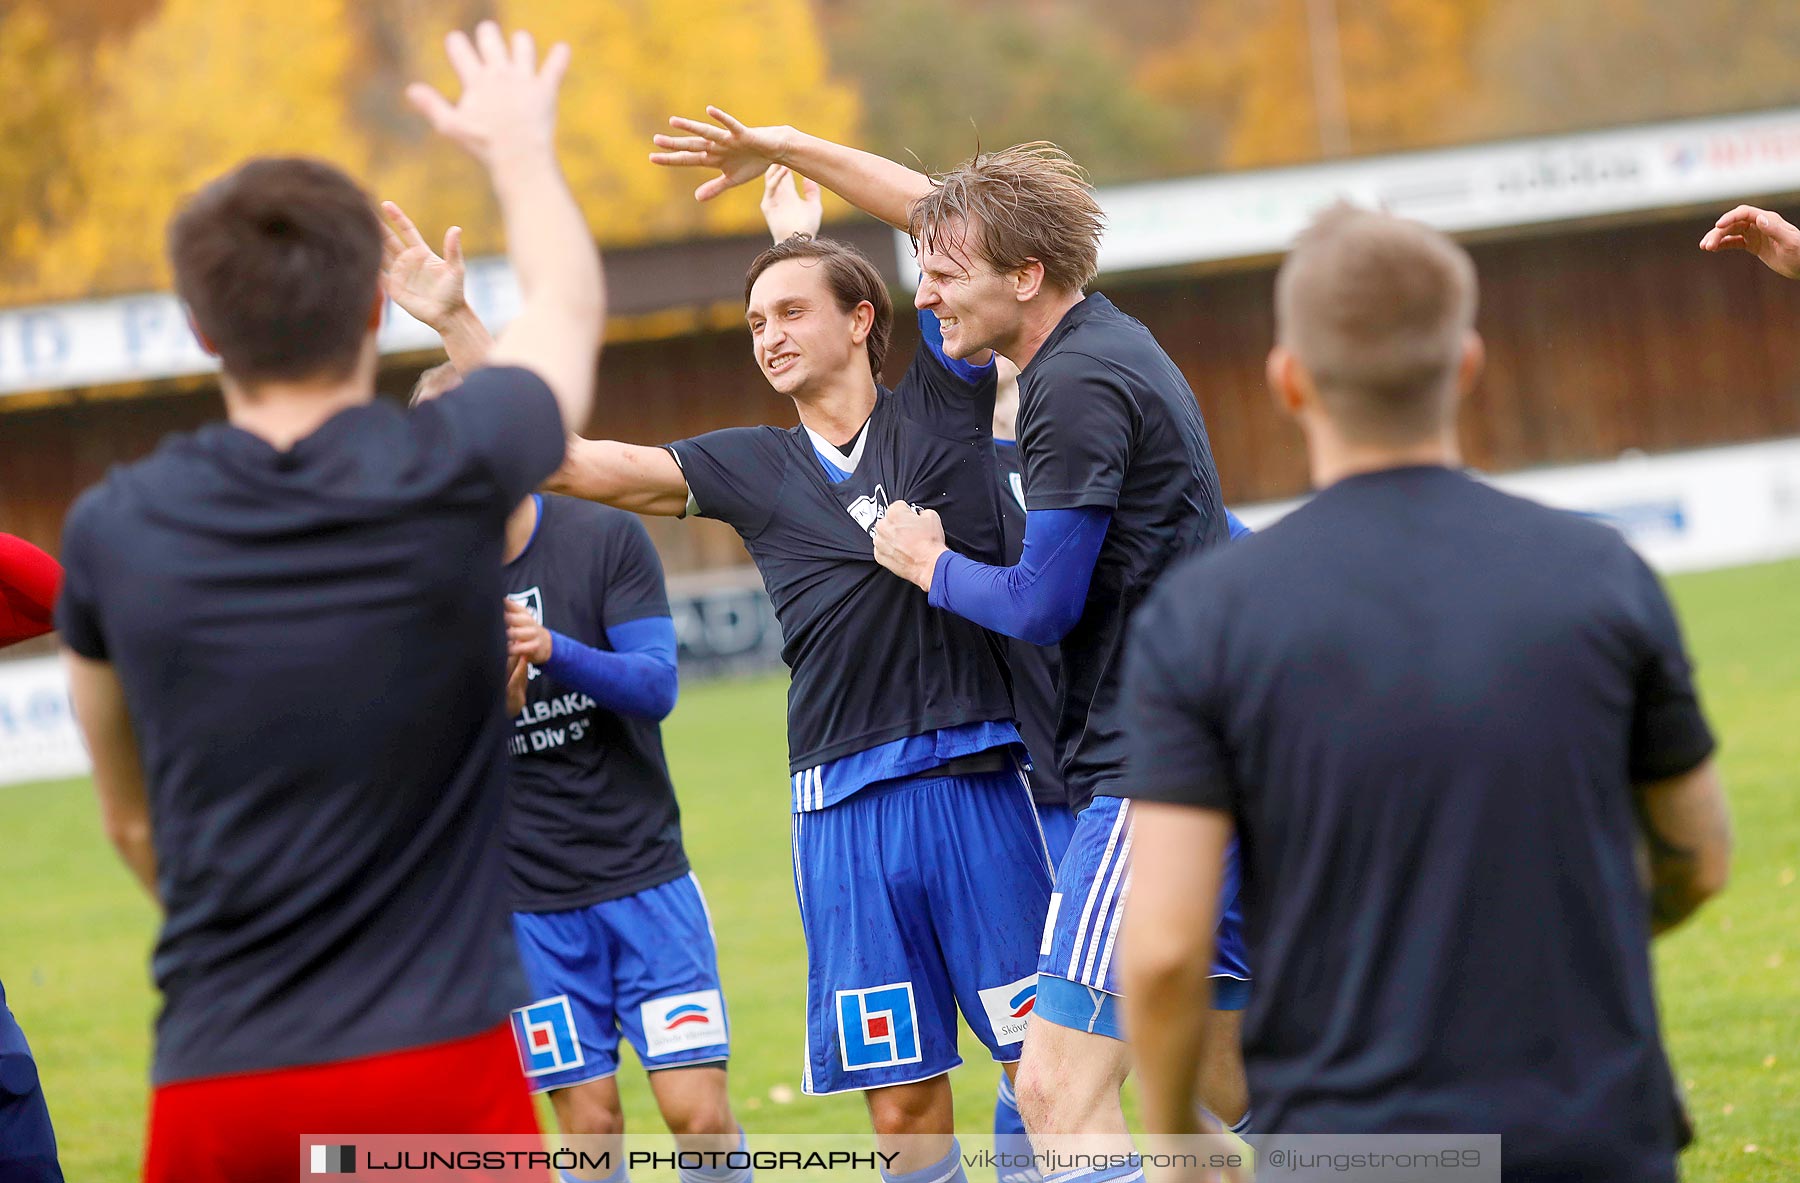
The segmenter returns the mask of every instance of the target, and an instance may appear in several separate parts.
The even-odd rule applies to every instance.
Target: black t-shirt
[[[461,388],[410,413],[384,400],[341,411],[286,452],[223,422],[167,439],[150,458],[115,470],[78,500],[64,524],[66,579],[57,617],[64,641],[81,656],[111,662],[124,688],[147,784],[160,896],[166,912],[152,967],[163,997],[153,1075],[157,1083],[350,1058],[466,1036],[501,1023],[526,991],[510,927],[501,831],[507,774],[501,576],[503,522],[513,505],[561,462],[564,429],[548,387],[523,369],[474,372]]]
[[[873,557],[872,529],[893,500],[940,512],[950,548],[983,562],[999,563],[1002,549],[991,428],[995,386],[991,367],[974,384],[952,373],[924,342],[896,388],[879,390],[856,472],[833,484],[804,428],[748,427],[717,431],[671,444],[700,515],[725,521],[738,531],[762,576],[783,631],[783,659],[791,671],[788,719],[791,770],[795,772],[902,738],[969,723],[1012,720],[1013,713],[1001,641],[976,624],[930,607],[926,593],[880,567]]]
[[[513,906],[520,911],[561,911],[630,895],[667,882],[687,872],[677,806],[657,722],[624,716],[597,705],[592,698],[534,667],[529,678],[525,708],[514,721],[512,793],[507,833]],[[660,559],[637,516],[593,503],[546,494],[535,531],[525,550],[503,569],[506,594],[529,607],[545,627],[595,649],[611,650],[606,630],[632,621],[670,615]]]
[[[1040,805],[1068,806],[1067,792],[1055,756],[1054,740],[1058,716],[1059,655],[1056,646],[1039,646],[1014,638],[1006,638],[1018,727],[1032,760],[1031,783],[1033,800]],[[1006,563],[1017,564],[1022,552],[1026,513],[1019,452],[1015,441],[995,441],[997,472],[1000,481]]]
[[[1713,749],[1672,612],[1655,576],[1611,528],[1506,495],[1452,470],[1414,467],[1345,479],[1265,531],[1171,571],[1138,616],[1130,654],[1135,795],[1232,812],[1239,832],[1248,950],[1257,980],[1243,1034],[1257,1128],[1268,1133],[1499,1132],[1508,1173],[1555,1167],[1584,1180],[1672,1180],[1675,1105],[1652,994],[1647,903],[1634,864],[1634,784],[1693,770]]]
[[[1112,517],[1092,578],[1083,614],[1061,643],[1062,681],[1056,755],[1073,809],[1081,810],[1094,795],[1132,796],[1124,771],[1127,725],[1119,698],[1127,620],[1168,564],[1186,554],[1227,541],[1228,529],[1216,471],[1194,394],[1180,371],[1144,326],[1095,292],[1069,310],[1021,375],[1018,425],[1028,509],[1102,508]]]

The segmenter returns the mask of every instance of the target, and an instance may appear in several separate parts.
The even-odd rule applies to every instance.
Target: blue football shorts
[[[563,1088],[615,1074],[620,1033],[628,1039],[648,1071],[726,1060],[729,1052],[727,1016],[718,973],[714,934],[698,881],[691,873],[632,895],[568,911],[513,913],[513,928],[535,1001],[513,1012],[512,1021],[524,1071],[534,1092]]]
[[[997,1062],[1017,1061],[1027,1018],[1035,1006],[1037,970],[1034,942],[1052,887],[1046,853],[1027,785],[1017,770],[969,775],[907,778],[871,786],[832,806],[793,815],[793,865],[808,959],[808,1000],[804,1091],[816,1095],[923,1081],[959,1065],[957,1010]]]
[[[1036,810],[1052,868],[1058,867],[1066,854],[1073,836],[1077,815],[1066,805],[1054,805],[1037,803]]]
[[[1129,881],[1132,805],[1127,798],[1098,796],[1077,817],[1068,852],[1057,864],[1056,884],[1043,929],[1039,963],[1040,987],[1035,1016],[1058,1025],[1123,1040],[1114,954]],[[1228,852],[1211,975],[1215,1010],[1242,1010],[1248,1003],[1250,983],[1238,903],[1238,861],[1235,841]]]

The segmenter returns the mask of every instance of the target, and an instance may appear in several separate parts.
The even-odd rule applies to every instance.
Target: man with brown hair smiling
[[[820,206],[799,196],[786,172],[770,172],[763,205],[776,243],[753,261],[746,278],[745,313],[756,364],[772,387],[794,399],[799,425],[728,428],[658,448],[576,438],[547,489],[648,514],[711,516],[736,528],[759,569],[781,624],[792,679],[788,715],[795,880],[809,957],[804,1087],[811,1095],[862,1090],[883,1149],[895,1154],[890,1180],[943,1183],[962,1176],[947,1071],[958,1064],[957,1011],[997,1061],[1015,1062],[1034,997],[1035,931],[1051,886],[1043,843],[1016,757],[1019,743],[1000,645],[979,626],[932,609],[923,593],[883,573],[872,555],[871,535],[893,501],[908,498],[941,507],[959,546],[998,559],[1002,545],[991,437],[995,370],[946,356],[927,316],[919,349],[893,389],[879,381],[892,329],[892,306],[880,271],[854,247],[818,237]]]
[[[1203,422],[1184,376],[1143,325],[1085,287],[1096,273],[1103,215],[1079,167],[1051,143],[1031,143],[979,155],[936,178],[787,127],[751,127],[714,107],[708,121],[673,118],[678,134],[656,136],[658,164],[719,169],[695,194],[705,200],[751,177],[770,161],[786,165],[913,236],[922,280],[914,303],[941,327],[948,356],[969,358],[993,349],[1021,368],[1018,431],[1027,517],[1020,561],[1005,567],[955,548],[932,510],[896,503],[875,535],[876,557],[888,569],[927,593],[931,604],[1004,635],[1061,646],[1062,692],[1056,754],[1078,819],[1067,857],[1060,861],[1041,948],[1039,994],[1016,1083],[1020,1113],[1040,1150],[1124,1152],[1129,1140],[1118,1092],[1127,1073],[1112,952],[1127,886],[1132,827],[1119,675],[1126,622],[1155,579],[1174,559],[1226,542],[1229,527]],[[1235,1041],[1236,1012],[1249,988],[1228,889],[1218,966],[1220,1047]],[[1206,1081],[1209,1102],[1230,1122],[1245,1119],[1241,1071],[1228,1055]],[[1131,1183],[1141,1169],[1130,1165],[1068,1172],[1058,1179]]]

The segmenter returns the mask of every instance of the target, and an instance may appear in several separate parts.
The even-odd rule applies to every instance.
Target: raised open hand
[[[698,201],[706,201],[764,174],[769,165],[782,163],[794,129],[783,126],[749,127],[717,107],[709,106],[705,111],[713,123],[672,116],[669,125],[687,135],[656,134],[652,141],[663,150],[649,154],[651,162],[668,167],[698,167],[718,169],[720,175],[701,184],[693,194]]]
[[[420,322],[441,331],[451,316],[464,306],[464,261],[461,244],[462,228],[453,226],[446,232],[442,257],[434,252],[402,209],[392,201],[381,202],[384,238],[381,278],[384,290],[393,302]]]
[[[795,175],[786,165],[769,165],[764,175],[764,191],[760,207],[774,241],[778,243],[796,235],[817,235],[821,225],[823,214],[822,191],[817,182],[801,177],[797,188]]]
[[[490,167],[512,154],[550,153],[553,149],[557,95],[570,58],[569,46],[559,42],[548,52],[540,69],[532,36],[524,31],[514,31],[510,44],[494,21],[484,21],[477,27],[473,41],[459,29],[446,38],[446,51],[462,85],[462,93],[454,105],[429,84],[415,83],[406,88],[407,99],[428,118],[439,133],[449,137]]]

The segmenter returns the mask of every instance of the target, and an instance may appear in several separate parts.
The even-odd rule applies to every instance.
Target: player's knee
[[[941,1078],[919,1084],[870,1090],[865,1094],[873,1126],[878,1135],[905,1135],[949,1132],[952,1121],[947,1082]]]
[[[738,1125],[725,1095],[693,1101],[663,1115],[670,1132],[678,1138],[689,1137],[735,1135],[738,1131]]]
[[[1067,1133],[1087,1130],[1098,1116],[1117,1108],[1124,1075],[1122,1056],[1070,1054],[1047,1022],[1044,1030],[1029,1037],[1013,1083],[1023,1124],[1032,1132]],[[1086,1035],[1087,1040],[1097,1040],[1093,1047],[1110,1053],[1114,1050],[1103,1037]]]
[[[1019,1113],[1027,1129],[1043,1129],[1048,1127],[1056,1101],[1056,1092],[1052,1078],[1053,1074],[1045,1070],[1041,1058],[1028,1054],[1021,1059],[1013,1081],[1013,1087]]]
[[[553,1098],[559,1124],[565,1134],[601,1137],[618,1136],[624,1132],[625,1120],[615,1092],[605,1095],[577,1086],[560,1092]]]

